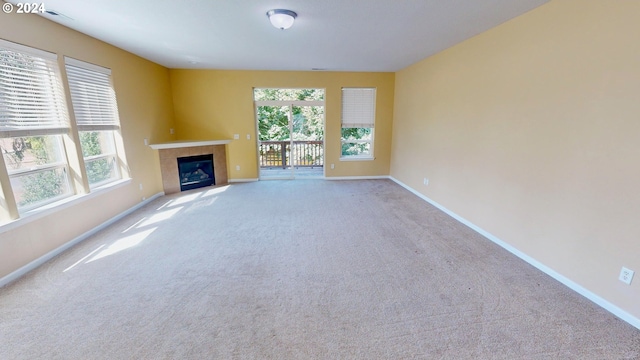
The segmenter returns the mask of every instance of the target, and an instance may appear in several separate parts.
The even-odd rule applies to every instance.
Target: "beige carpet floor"
[[[344,181],[299,180],[291,181],[265,181],[197,190],[160,198],[13,283],[0,290],[0,359],[640,359],[640,331],[620,320],[388,180]]]

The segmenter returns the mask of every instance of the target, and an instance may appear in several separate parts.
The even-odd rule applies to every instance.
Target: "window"
[[[342,118],[341,141],[341,151],[342,159],[373,159],[373,154],[375,112],[375,108],[376,88],[342,88]]]
[[[72,191],[69,180],[68,165],[62,135],[69,131],[69,124],[57,62],[57,55],[6,41],[0,39],[0,148],[6,168],[0,170],[7,172],[15,200],[19,211],[29,210],[71,195]]]
[[[116,153],[115,138],[116,133],[119,129],[118,113],[115,93],[112,86],[110,77],[111,73],[108,69],[66,57],[65,64],[72,103],[79,134],[80,144],[84,160],[87,177],[90,187],[95,187],[119,179],[120,176]]]

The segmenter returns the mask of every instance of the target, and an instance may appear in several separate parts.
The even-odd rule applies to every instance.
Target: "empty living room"
[[[0,18],[0,359],[640,359],[640,221],[640,193],[636,190],[640,171],[640,46],[640,2],[634,0],[338,1],[285,0],[85,1],[49,0],[33,3],[4,0]]]

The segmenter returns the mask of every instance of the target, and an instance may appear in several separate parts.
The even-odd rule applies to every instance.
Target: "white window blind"
[[[68,131],[68,119],[57,61],[57,55],[6,41],[0,39],[0,137],[13,137],[37,135],[60,134]]]
[[[117,130],[119,127],[118,112],[116,98],[110,79],[111,73],[110,69],[103,68],[95,65],[79,61],[74,59],[66,58],[65,64],[74,112],[77,125],[79,131]]]
[[[375,121],[375,106],[376,88],[342,88],[342,128],[373,128]]]

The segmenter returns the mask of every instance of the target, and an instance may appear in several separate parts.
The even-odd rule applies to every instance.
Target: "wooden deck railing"
[[[286,168],[287,166],[306,167],[323,167],[323,141],[293,141],[293,145],[290,141],[260,141],[259,146],[259,157],[260,167],[279,167]]]

